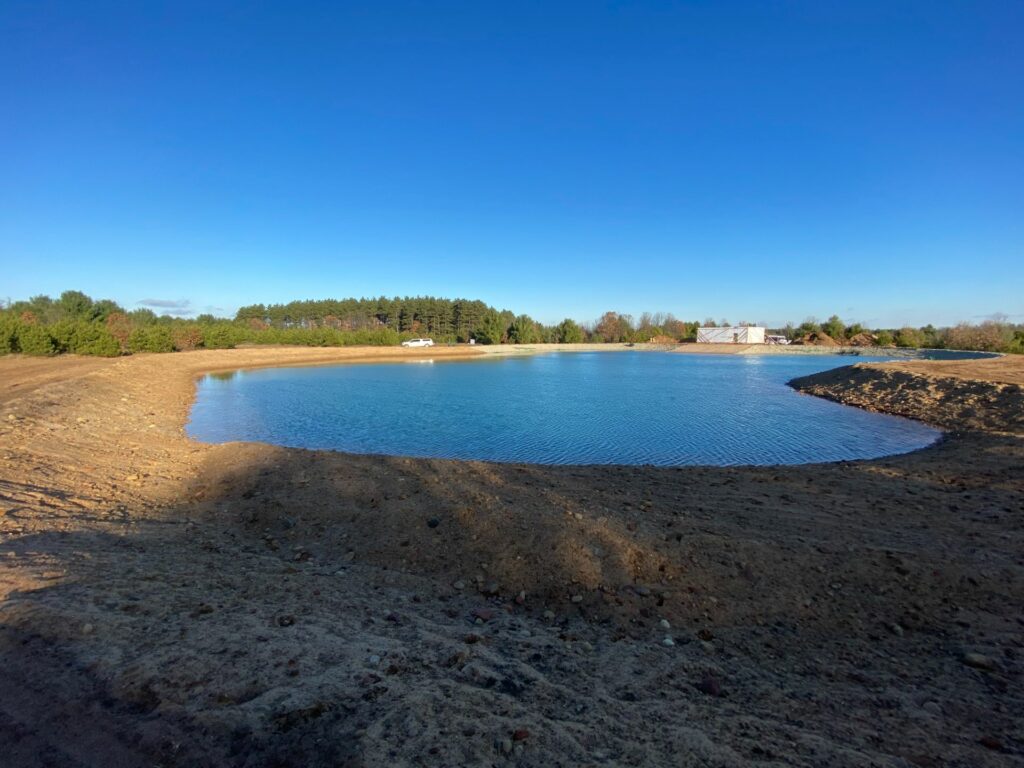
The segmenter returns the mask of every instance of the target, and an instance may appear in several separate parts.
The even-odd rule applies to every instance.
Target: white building
[[[697,343],[704,343],[764,344],[766,331],[765,327],[745,326],[735,327],[711,327],[699,328],[697,332]]]

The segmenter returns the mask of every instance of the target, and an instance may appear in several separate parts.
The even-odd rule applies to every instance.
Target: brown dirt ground
[[[422,355],[419,351],[278,348],[138,356],[113,360],[0,358],[0,763],[6,766],[648,765],[665,766],[1024,766],[1024,433],[1021,359],[855,366],[796,383],[814,394],[927,420],[951,430],[945,440],[921,452],[878,460],[798,467],[734,468],[547,467],[358,456],[249,444],[201,445],[183,435],[196,376],[205,371]],[[466,354],[437,348],[429,357]]]

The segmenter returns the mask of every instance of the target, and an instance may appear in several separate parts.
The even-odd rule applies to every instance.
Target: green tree
[[[529,316],[524,314],[515,318],[510,327],[508,333],[510,342],[518,344],[527,344],[536,343],[540,340],[537,325]]]
[[[570,344],[581,343],[584,339],[584,333],[581,327],[572,319],[566,318],[557,327],[557,340],[559,343]]]
[[[924,336],[919,329],[908,327],[903,327],[896,333],[895,338],[896,346],[906,348],[919,348],[923,346]]]
[[[45,326],[35,325],[22,325],[18,331],[17,343],[19,351],[26,355],[47,356],[56,354],[58,350],[57,343]]]
[[[839,316],[834,314],[821,326],[823,332],[835,340],[840,341],[844,339],[845,326]]]
[[[152,325],[135,329],[129,339],[129,347],[132,352],[174,352],[174,344],[169,327],[161,325]]]
[[[473,336],[479,343],[486,344],[501,344],[504,340],[507,327],[499,314],[493,310],[489,310],[482,319],[479,326],[474,331]]]

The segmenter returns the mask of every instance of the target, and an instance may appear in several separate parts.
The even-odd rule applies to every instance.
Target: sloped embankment
[[[964,378],[954,375],[935,375],[921,369],[909,370],[899,364],[870,365],[860,364],[832,370],[792,380],[789,384],[799,391],[868,410],[888,413],[915,419],[952,431],[979,431],[1013,433],[1024,433],[1024,387],[1017,383]]]

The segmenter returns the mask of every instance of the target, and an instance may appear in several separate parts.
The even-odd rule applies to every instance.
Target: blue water
[[[790,379],[853,362],[850,357],[825,355],[716,356],[643,352],[571,353],[458,362],[416,362],[268,369],[202,378],[187,430],[191,437],[205,442],[258,441],[296,447],[361,453],[555,464],[695,465],[790,464],[869,458],[916,450],[934,441],[940,433],[917,422],[868,412],[797,393],[784,384]],[[882,358],[857,357],[858,363]]]

